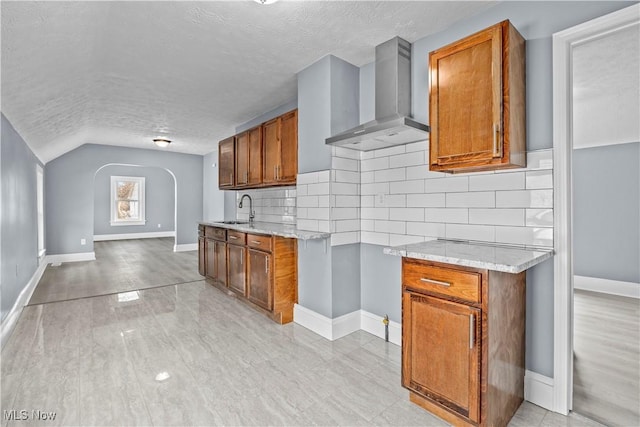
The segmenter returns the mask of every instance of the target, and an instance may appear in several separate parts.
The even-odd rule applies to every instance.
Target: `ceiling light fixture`
[[[164,148],[168,146],[171,142],[171,140],[164,138],[156,138],[152,141],[159,147]]]
[[[253,0],[256,2],[263,5],[267,5],[275,3],[275,2],[279,0]]]

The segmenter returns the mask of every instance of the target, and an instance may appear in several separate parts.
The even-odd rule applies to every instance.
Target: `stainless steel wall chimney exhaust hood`
[[[367,151],[426,140],[428,138],[429,126],[416,121],[410,117],[411,99],[411,44],[398,36],[376,47],[375,72],[375,119],[359,126],[326,139],[326,145],[338,146],[363,151]]]

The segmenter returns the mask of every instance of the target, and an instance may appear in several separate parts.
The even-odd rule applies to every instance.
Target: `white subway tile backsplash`
[[[412,152],[419,151],[423,151],[427,152],[429,147],[428,146],[428,142],[426,139],[425,141],[421,141],[405,145],[406,151],[407,153]]]
[[[360,203],[361,207],[374,207],[375,205],[375,201],[374,203],[375,196],[371,195],[362,195],[360,199]]]
[[[445,224],[446,234],[446,238],[453,239],[472,240],[490,242],[495,242],[495,226],[479,225],[453,224]]]
[[[525,176],[524,172],[514,172],[510,173],[478,175],[469,176],[469,191],[505,190],[517,190],[525,188]]]
[[[395,169],[387,169],[375,171],[375,182],[405,181],[406,177],[405,170],[404,168],[399,168]]]
[[[423,165],[425,164],[425,152],[415,152],[398,155],[392,156],[389,157],[389,167],[394,168],[410,166]]]
[[[365,160],[361,160],[361,171],[371,171],[383,169],[389,169],[389,157],[382,157],[380,158],[374,158]]]
[[[394,155],[402,154],[406,152],[405,145],[397,145],[399,146],[395,146],[387,148],[382,149],[374,150],[374,157],[386,157]]]
[[[239,203],[241,198],[244,194],[248,194],[252,198],[256,221],[281,223],[290,224],[295,224],[296,220],[297,191],[295,187],[284,187],[277,189],[257,189],[243,190],[236,193],[236,207]],[[245,200],[243,207],[237,209],[236,219],[243,220],[248,220],[250,204]]]
[[[332,207],[360,207],[360,202],[361,200],[359,196],[355,195],[335,195],[335,201]]]
[[[378,219],[389,220],[389,208],[381,208],[361,207],[361,219]]]
[[[297,195],[300,196],[306,196],[308,193],[308,185],[304,185],[298,184],[297,187]]]
[[[320,171],[316,172],[318,175],[318,182],[320,183],[325,182],[329,182],[330,180],[330,170],[323,170],[325,171]]]
[[[318,223],[318,230],[319,232],[330,233],[331,231],[331,221],[327,220],[319,220]]]
[[[391,194],[400,194],[423,193],[425,186],[424,184],[424,180],[412,180],[410,181],[391,182],[389,185],[389,189]]]
[[[375,207],[406,207],[406,195],[396,195],[381,194],[374,196],[375,202]]]
[[[328,182],[321,182],[323,183],[309,184],[308,187],[308,195],[325,195],[330,194],[330,183]]]
[[[456,177],[449,177],[430,179],[425,180],[424,193],[432,193],[455,192],[464,192],[468,191],[468,176],[458,176]]]
[[[446,207],[467,207],[490,208],[495,207],[495,192],[491,191],[486,191],[482,192],[449,193],[446,194]]]
[[[331,206],[330,201],[330,196],[328,195],[325,195],[321,196],[317,196],[318,198],[318,207],[322,207],[321,208],[325,207],[327,208]]]
[[[512,244],[521,244],[533,246],[553,247],[553,228],[523,227],[506,227],[498,226],[495,228],[496,236],[496,242]]]
[[[352,195],[356,196],[359,194],[359,190],[360,184],[349,183],[337,182],[331,182],[331,194],[338,195]]]
[[[335,233],[331,235],[331,246],[337,246],[351,244],[355,244],[360,242],[360,232],[341,232],[339,233]]]
[[[332,168],[338,170],[355,171],[355,172],[359,171],[359,160],[343,158],[339,157],[332,157]]]
[[[526,209],[525,212],[526,217],[525,222],[526,226],[533,227],[553,227],[554,223],[553,213],[553,209]]]
[[[336,220],[335,225],[334,232],[345,232],[360,231],[360,219],[349,219],[345,220]]]
[[[416,236],[401,234],[403,235],[393,234],[389,234],[389,246],[396,246],[409,244],[422,242],[426,239],[421,236]]]
[[[319,231],[318,220],[303,219],[299,218],[297,220],[296,227],[301,230],[314,231]]]
[[[361,184],[361,195],[365,195],[389,194],[390,183],[372,183],[370,184]],[[393,185],[394,183],[390,184]]]
[[[375,171],[370,171],[368,172],[361,172],[360,176],[360,180],[361,184],[370,183],[376,182],[375,181]]]
[[[501,208],[553,208],[553,190],[549,189],[550,190],[533,190],[511,191],[496,191],[496,207]]]
[[[544,150],[540,150],[527,152],[527,170],[548,169],[553,169],[553,149],[546,149]]]
[[[308,208],[304,208],[298,207],[297,210],[297,218],[300,219],[308,219],[308,211],[307,213]]]
[[[445,207],[445,193],[434,193],[432,194],[408,194],[406,204],[407,202],[407,207]]]
[[[369,219],[361,219],[360,224],[362,232],[363,231],[375,231],[375,220]]]
[[[406,234],[406,223],[401,221],[397,221],[375,220],[374,230],[377,232],[391,233],[400,234]]]
[[[389,219],[397,221],[414,221],[418,222],[420,221],[424,221],[424,209],[420,208],[390,208],[389,213]]]
[[[326,207],[328,208],[308,208],[307,214],[309,219],[324,220],[329,220],[330,218],[330,208]]]
[[[318,182],[318,173],[316,172],[310,172],[312,173],[298,174],[297,177],[297,185],[300,186],[300,185],[316,183]]]
[[[406,168],[406,174],[407,180],[421,179],[425,179],[442,178],[446,176],[446,174],[439,172],[430,171],[427,165],[420,165],[418,166],[411,166]]]
[[[297,199],[297,206],[300,207],[304,208],[313,207],[318,207],[319,205],[318,200],[319,196],[298,196]]]
[[[538,171],[530,171],[526,172],[526,189],[553,189],[553,175],[552,170],[540,170]]]
[[[333,147],[333,149],[332,153],[334,156],[346,158],[359,160],[361,152],[357,150],[348,149],[343,147]]]
[[[370,244],[381,245],[385,246],[389,245],[389,233],[380,233],[365,231],[361,231],[361,242]]]
[[[407,222],[407,234],[411,235],[415,235],[428,237],[439,238],[445,238],[445,223],[415,222]]]
[[[469,223],[472,224],[493,225],[516,226],[525,226],[525,209],[469,209]]]
[[[456,208],[425,208],[425,221],[430,222],[456,223],[468,224],[468,217],[469,216],[468,209]]]
[[[340,170],[335,170],[331,172],[335,174],[333,182],[344,183],[349,183],[360,184],[360,173],[356,172]]]
[[[331,210],[331,219],[334,220],[355,219],[359,218],[359,208],[355,207],[332,207]]]

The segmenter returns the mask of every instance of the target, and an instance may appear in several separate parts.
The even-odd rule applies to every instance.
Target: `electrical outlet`
[[[382,205],[385,203],[385,195],[384,193],[380,193],[379,195],[378,193],[378,202],[381,206]]]
[[[161,224],[157,224],[157,228],[161,228]]]
[[[80,244],[82,245],[86,245],[86,239],[82,238],[84,239],[80,239]]]

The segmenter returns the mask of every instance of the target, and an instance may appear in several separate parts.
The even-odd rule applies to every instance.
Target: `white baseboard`
[[[374,314],[363,310],[361,310],[361,329],[383,339],[385,338],[385,326],[383,323],[383,317]],[[400,346],[402,338],[402,328],[401,324],[390,320],[389,325],[389,342]]]
[[[385,328],[382,322],[383,318],[374,314],[362,310],[358,310],[333,319],[327,317],[300,305],[296,304],[294,307],[294,322],[316,333],[329,340],[335,340],[345,336],[358,330],[363,330],[384,339],[385,337]],[[389,328],[389,341],[394,344],[401,345],[401,325],[396,322],[390,321]]]
[[[294,304],[294,322],[306,328],[331,341],[336,340],[360,329],[360,310],[332,319],[297,304]]]
[[[175,231],[164,231],[160,232],[154,232],[134,233],[114,234],[110,234],[94,235],[93,238],[94,242],[99,241],[107,241],[120,240],[137,239],[152,238],[171,237],[175,237]]]
[[[190,244],[180,244],[174,245],[174,252],[195,251],[199,250],[198,249],[198,243],[194,243]]]
[[[55,263],[71,262],[84,261],[92,261],[96,259],[95,252],[85,252],[83,253],[60,254],[46,255],[45,260],[46,264]]]
[[[43,259],[31,278],[20,293],[12,308],[1,324],[0,341],[0,348],[3,348],[14,329],[23,308],[29,301],[48,264]]]
[[[640,283],[618,281],[598,278],[589,277],[574,275],[574,289],[584,290],[632,298],[640,299]]]
[[[524,399],[536,405],[551,411],[554,411],[554,379],[528,370],[525,370]]]

